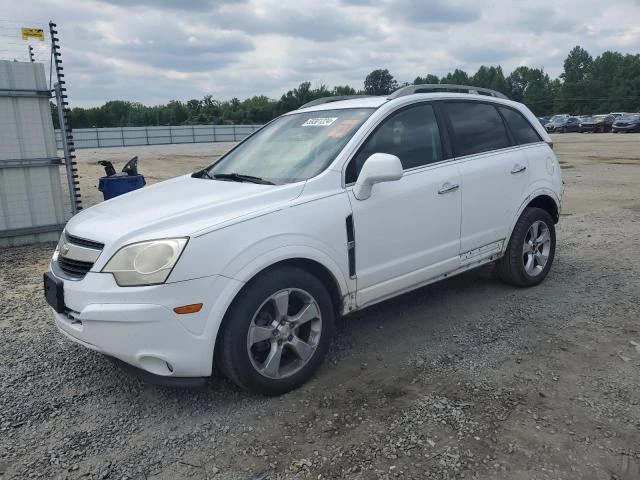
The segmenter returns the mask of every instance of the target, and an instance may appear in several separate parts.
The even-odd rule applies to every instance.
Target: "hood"
[[[189,236],[211,230],[238,219],[279,209],[285,206],[302,192],[304,182],[285,185],[265,185],[195,178],[185,175],[131,192],[96,205],[80,212],[68,222],[66,229],[72,235],[109,244],[115,242],[122,244],[155,238]]]

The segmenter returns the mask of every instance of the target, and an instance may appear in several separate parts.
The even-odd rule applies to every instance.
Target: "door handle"
[[[454,191],[460,188],[459,184],[451,184],[447,182],[447,183],[443,184],[441,188],[441,189],[438,190],[438,194],[441,195]]]
[[[525,171],[527,167],[524,165],[516,164],[511,170],[511,174],[516,174]]]

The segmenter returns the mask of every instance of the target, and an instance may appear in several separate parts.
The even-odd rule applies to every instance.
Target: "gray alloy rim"
[[[525,237],[523,248],[523,261],[525,270],[527,274],[533,277],[540,275],[544,269],[548,261],[549,255],[551,248],[551,237],[549,229],[545,222],[538,220],[530,226]]]
[[[267,298],[260,306],[252,318],[247,335],[247,349],[252,365],[262,376],[273,379],[281,379],[299,372],[312,358],[319,343],[322,329],[322,319],[319,307],[315,299],[306,291],[295,288],[279,290]]]

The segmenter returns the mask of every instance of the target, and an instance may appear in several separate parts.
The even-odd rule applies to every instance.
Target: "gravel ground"
[[[566,135],[554,138],[567,183],[556,261],[547,280],[536,288],[518,289],[501,284],[488,266],[393,299],[341,320],[331,353],[315,378],[301,389],[278,398],[264,398],[240,392],[219,377],[198,390],[172,390],[142,384],[102,356],[67,341],[55,330],[41,294],[41,279],[54,245],[18,247],[0,250],[0,476],[7,478],[110,478],[316,479],[467,478],[492,479],[640,479],[640,262],[638,243],[640,236],[640,135]],[[213,147],[186,145],[159,152],[137,148],[141,169],[151,181],[189,171],[210,162]],[[90,152],[81,152],[80,172],[84,182],[84,198],[100,198],[87,187],[99,171]],[[131,150],[105,149],[98,154],[128,157]]]

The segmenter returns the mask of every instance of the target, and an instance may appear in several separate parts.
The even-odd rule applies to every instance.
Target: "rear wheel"
[[[257,393],[269,395],[278,395],[299,387],[308,380],[319,367],[328,349],[332,337],[335,317],[330,296],[323,284],[314,276],[303,270],[288,265],[266,272],[250,282],[230,309],[224,321],[216,350],[216,359],[219,367],[228,378],[242,388]]]
[[[519,218],[514,229],[505,254],[497,263],[498,274],[503,281],[518,286],[531,286],[536,285],[543,281],[550,269],[555,255],[556,239],[554,222],[548,212],[539,208],[527,208]]]

